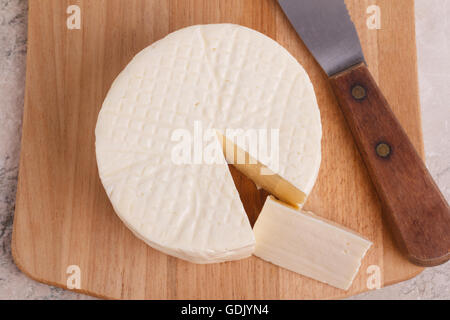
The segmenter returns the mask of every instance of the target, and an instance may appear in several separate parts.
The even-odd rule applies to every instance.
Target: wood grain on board
[[[20,169],[13,237],[13,254],[18,267],[33,279],[66,288],[68,265],[78,265],[81,270],[81,292],[101,297],[120,299],[322,299],[339,298],[367,291],[367,268],[373,264],[380,267],[383,286],[416,276],[422,269],[412,265],[399,253],[382,221],[380,203],[326,78],[289,23],[275,0],[46,0],[30,0],[27,82]],[[137,52],[173,31],[189,25],[221,22],[237,23],[260,31],[276,40],[290,51],[307,70],[315,87],[323,123],[323,160],[318,181],[305,208],[354,230],[374,242],[350,290],[346,292],[277,267],[254,257],[239,261],[212,265],[195,265],[163,254],[149,247],[132,235],[116,216],[99,180],[94,151],[94,127],[102,102],[113,80]],[[417,149],[423,154],[418,95],[413,0],[348,0],[347,4],[357,27],[370,69]],[[263,202],[255,185],[236,171],[232,170],[247,212],[254,222]],[[369,30],[366,24],[366,7],[375,3],[381,7],[382,30]],[[81,30],[68,30],[66,26],[66,7],[79,4],[82,14]]]

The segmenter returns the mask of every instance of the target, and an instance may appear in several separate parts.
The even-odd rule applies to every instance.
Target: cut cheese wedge
[[[99,115],[96,130],[96,154],[100,178],[117,215],[141,239],[154,248],[171,255],[196,263],[213,263],[250,257],[256,241],[223,154],[218,157],[218,161],[210,164],[204,163],[202,153],[207,151],[199,145],[206,140],[198,136],[200,127],[206,131],[210,129],[263,130],[277,133],[277,163],[262,159],[252,148],[242,145],[238,146],[278,176],[280,181],[285,181],[304,193],[304,199],[314,186],[320,168],[322,128],[320,114],[312,84],[303,67],[278,43],[256,31],[232,24],[195,25],[177,31],[140,52],[117,77],[106,97]],[[175,150],[193,151],[179,158],[186,160],[179,162]],[[183,148],[179,143],[191,141],[193,145]],[[183,139],[183,133],[190,133],[192,137]]]
[[[284,268],[344,290],[348,290],[358,272],[362,260],[372,243],[368,240],[349,230],[310,213],[298,211],[276,200],[272,197],[268,197],[261,213],[255,224],[254,229],[256,244],[254,255],[262,259]]]

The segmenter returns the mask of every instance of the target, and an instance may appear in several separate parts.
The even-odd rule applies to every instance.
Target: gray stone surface
[[[89,297],[41,284],[29,279],[19,271],[12,261],[10,248],[20,149],[21,123],[23,110],[26,52],[27,0],[0,0],[0,299],[91,299]],[[450,33],[450,0],[416,0],[416,11],[420,90],[425,144],[428,166],[447,199],[450,200],[450,106]],[[438,267],[429,269],[414,279],[392,286],[353,297],[352,299],[443,299],[450,300],[450,263]]]

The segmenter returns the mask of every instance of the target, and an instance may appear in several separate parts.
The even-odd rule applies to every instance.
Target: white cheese
[[[372,243],[351,231],[310,213],[294,210],[269,196],[254,227],[256,243],[255,255],[276,265],[314,279],[345,290],[349,289],[360,267],[362,260]]]
[[[279,160],[276,167],[269,160],[261,162],[308,196],[317,178],[321,160],[321,142],[322,132],[320,116],[313,87],[304,69],[288,52],[273,40],[254,30],[231,24],[190,26],[173,33],[140,52],[116,79],[105,100],[99,115],[96,130],[96,152],[100,178],[117,214],[136,235],[151,246],[168,254],[197,263],[211,263],[244,258],[253,253],[255,242],[252,230],[223,156],[220,164],[176,164],[171,156],[177,143],[171,139],[175,130],[184,129],[192,133],[197,122],[205,128],[228,129],[250,129],[279,130]],[[259,159],[247,146],[241,145],[243,149]]]

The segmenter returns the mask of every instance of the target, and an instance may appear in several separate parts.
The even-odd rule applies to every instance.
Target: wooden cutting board
[[[382,286],[409,279],[422,271],[405,260],[396,249],[382,221],[380,204],[324,74],[310,55],[274,0],[30,0],[26,98],[23,128],[22,151],[12,247],[15,261],[20,269],[32,278],[45,283],[66,287],[68,265],[80,266],[81,286],[77,291],[105,298],[142,299],[265,299],[340,298],[367,291],[367,282],[374,277],[372,265],[379,266]],[[237,23],[260,31],[275,39],[292,53],[306,69],[314,83],[323,121],[323,161],[318,182],[305,208],[356,231],[374,242],[351,289],[346,292],[282,269],[253,257],[241,261],[210,265],[196,265],[159,253],[134,237],[115,215],[98,177],[94,148],[94,127],[103,100],[113,80],[135,54],[150,44],[175,30],[190,25],[221,22]],[[357,27],[370,68],[418,150],[423,153],[417,77],[413,0],[347,0],[348,6]],[[251,221],[255,221],[263,202],[262,197],[253,184],[233,170],[234,177]],[[381,9],[381,30],[370,30],[366,23],[368,6],[376,3]],[[81,10],[81,29],[69,30],[66,25],[68,5],[78,5]]]

